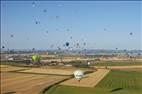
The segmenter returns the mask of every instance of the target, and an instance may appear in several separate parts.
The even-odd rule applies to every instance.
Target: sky
[[[40,49],[55,49],[59,48],[66,49],[64,45],[67,42],[69,42],[69,47],[73,49],[117,49],[115,48],[122,49],[138,49],[136,50],[142,49],[142,28],[141,30],[142,22],[141,16],[142,10],[142,1],[33,1],[1,1],[1,46],[4,46],[4,49],[33,49],[31,48]],[[79,44],[79,47],[76,45]]]

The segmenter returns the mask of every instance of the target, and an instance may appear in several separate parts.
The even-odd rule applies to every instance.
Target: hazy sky
[[[116,2],[108,1],[61,1],[35,1],[37,2],[29,1],[2,1],[1,4],[1,46],[5,46],[5,49],[33,49],[31,48],[40,49],[50,49],[52,44],[54,50],[58,47],[64,48],[63,46],[66,42],[70,42],[70,47],[76,48],[75,44],[79,43],[81,48],[100,49],[116,49],[114,48],[123,49],[142,49],[142,28],[141,30],[142,22],[141,16],[142,10],[142,2],[138,1],[114,1]],[[82,45],[85,41],[86,45]]]

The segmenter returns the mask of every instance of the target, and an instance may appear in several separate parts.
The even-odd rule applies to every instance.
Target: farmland
[[[7,65],[0,65],[1,70],[0,71],[1,72],[7,72],[12,71],[25,70],[29,68],[24,67],[19,67]]]
[[[99,61],[92,65],[97,66],[131,66],[138,65],[142,65],[142,61],[138,61],[134,60],[135,61],[131,60],[132,61],[128,60],[124,60],[126,61],[121,60],[119,61]]]
[[[141,87],[142,89],[142,63],[138,61],[100,61],[96,63],[93,63],[97,65],[92,65],[90,66],[94,68],[84,68],[76,67],[56,66],[47,66],[31,67],[21,66],[21,67],[16,65],[12,66],[8,63],[5,64],[7,65],[0,65],[1,69],[1,93],[4,94],[10,93],[21,94],[38,94],[42,92],[45,89],[45,94],[68,94],[68,92],[70,92],[69,94],[141,94],[142,92]],[[71,77],[71,76],[76,69],[80,69],[84,71],[85,72],[89,71],[93,71],[93,73],[86,74],[84,78],[79,82],[74,78],[68,79],[70,80],[62,81],[64,80]],[[46,89],[48,87],[52,87],[48,89]],[[59,84],[53,85],[56,83],[57,83]],[[57,82],[62,82],[60,83]]]
[[[35,73],[48,74],[61,75],[72,75],[73,71],[72,69],[71,71],[67,70],[55,69],[51,69],[37,68],[32,68],[28,70],[19,71],[25,73]]]
[[[141,94],[142,92],[142,72],[138,72],[130,71],[132,72],[127,71],[123,71],[113,70],[97,85],[98,86],[92,88],[86,87],[81,87],[69,86],[61,85],[55,86],[45,93],[46,94]]]
[[[8,73],[2,72],[1,75],[1,94],[5,93],[14,92],[17,94],[37,94],[45,87],[47,87],[53,84],[66,78],[67,77],[55,76],[42,75],[32,74],[28,74],[16,73],[12,73],[6,72]]]
[[[30,74],[26,73],[20,73],[18,72],[24,70],[28,70],[31,68],[27,67],[29,68],[23,67],[19,67],[7,65],[0,65],[1,71],[0,77],[1,81],[0,80],[1,86],[1,94],[14,94],[12,93],[21,94],[37,94],[41,92],[45,87],[49,87],[49,86],[65,79],[69,78],[69,76],[61,76],[40,74],[38,72],[37,74],[31,73]]]
[[[75,69],[76,68],[71,68],[49,67],[39,67],[35,68],[29,67],[22,67],[7,65],[0,65],[1,77],[1,94],[8,94],[6,93],[14,94],[12,93],[21,94],[39,94],[44,88],[49,87],[54,84],[64,80],[70,78],[73,73],[73,72]],[[89,71],[91,70],[81,68],[85,71]]]
[[[79,82],[74,78],[66,81],[62,83],[61,84],[61,85],[74,86],[88,87],[93,87],[99,83],[109,72],[111,70],[103,69],[98,69],[97,71],[86,75],[83,79]]]

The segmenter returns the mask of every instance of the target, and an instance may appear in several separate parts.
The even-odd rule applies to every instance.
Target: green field
[[[142,61],[100,61],[92,65],[97,66],[127,66],[138,65],[142,65]]]
[[[47,91],[46,90],[45,94],[142,94],[142,72],[136,72],[130,71],[132,72],[120,71],[115,71],[113,70],[94,88],[77,87],[68,86],[64,86],[58,85],[51,88]]]

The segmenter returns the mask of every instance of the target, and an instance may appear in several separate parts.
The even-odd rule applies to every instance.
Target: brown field
[[[28,70],[19,71],[19,72],[28,73],[34,73],[47,74],[54,74],[57,75],[55,74],[60,75],[72,75],[73,71],[74,70],[70,70],[58,69],[50,69],[46,68],[48,69],[42,68],[32,68]]]
[[[76,69],[77,68],[69,67],[42,67],[38,68],[31,68],[27,70],[18,71],[18,72],[27,73],[33,73],[46,74],[60,75],[73,75],[73,73]],[[93,69],[78,68],[84,71],[90,71]]]
[[[39,94],[42,90],[43,89],[46,87],[47,87],[53,84],[66,78],[68,77],[58,76],[45,75],[29,74],[18,73],[10,72],[1,72],[1,94],[7,94],[5,93],[10,94]],[[12,92],[14,93],[9,93]]]
[[[99,69],[95,72],[91,73],[87,75],[85,76],[87,77],[85,77],[79,82],[74,78],[66,81],[60,84],[62,85],[75,86],[88,87],[94,87],[108,74],[110,70],[104,69]]]
[[[7,65],[0,65],[0,72],[3,72],[16,71],[25,69],[29,69],[24,67],[19,67]]]
[[[43,89],[48,87],[53,84],[63,80],[70,77],[68,75],[72,75],[76,68],[70,67],[44,67],[46,66],[35,68],[18,67],[7,65],[0,65],[1,71],[0,69],[1,75],[1,92],[0,94],[39,94]],[[74,78],[71,79],[61,83],[59,84],[64,85],[72,86],[89,87],[94,87],[108,74],[110,70],[117,70],[136,71],[142,71],[142,65],[138,65],[140,66],[107,66],[108,69],[104,69],[107,67],[103,66],[96,66],[95,68],[99,69],[95,72],[88,74],[86,74],[84,78],[79,82]],[[94,69],[82,69],[84,68],[80,69],[84,71],[84,72],[92,70],[95,71]],[[56,75],[65,75],[67,76],[54,76]],[[10,72],[12,71],[17,71],[15,72]],[[47,75],[49,74],[54,74],[52,75]]]
[[[71,77],[69,76],[54,76],[57,75],[72,75],[75,69],[77,68],[69,67],[44,67],[34,68],[18,67],[7,65],[0,65],[1,69],[1,94],[36,94],[40,93],[43,89],[48,87],[49,86],[65,79]],[[81,69],[85,71],[86,71],[90,69]],[[46,75],[48,74],[54,74],[52,75]]]

